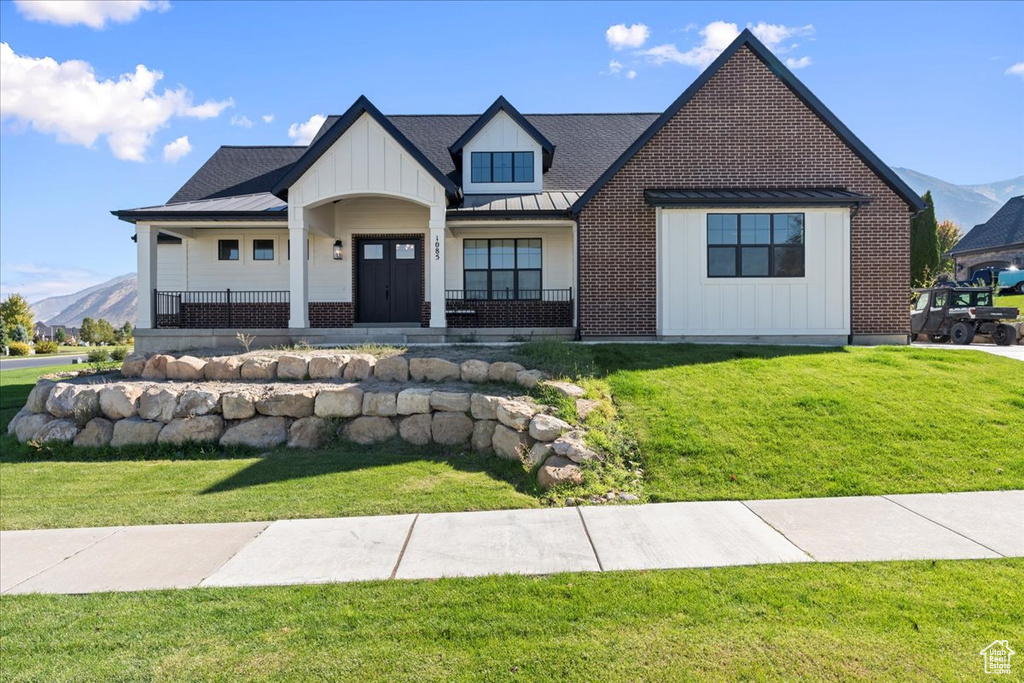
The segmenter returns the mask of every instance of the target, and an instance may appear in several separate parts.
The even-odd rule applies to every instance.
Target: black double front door
[[[357,290],[355,294],[357,303],[357,323],[419,323],[422,298],[422,238],[371,239],[365,238],[356,240]]]

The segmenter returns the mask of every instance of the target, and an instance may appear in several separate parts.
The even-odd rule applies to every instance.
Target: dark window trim
[[[254,238],[252,241],[252,261],[259,261],[263,262],[276,260],[276,241],[272,238]],[[257,242],[270,242],[270,258],[261,258],[257,256]]]
[[[708,279],[748,279],[767,278],[795,279],[806,278],[806,214],[801,212],[768,212],[750,213],[722,212],[707,212],[705,220],[705,239],[706,275]],[[775,215],[800,215],[802,222],[803,238],[799,246],[803,257],[804,271],[802,275],[775,275],[775,250],[779,247],[797,248],[798,245],[775,242]],[[707,238],[709,227],[708,220],[712,215],[727,216],[736,216],[737,240],[735,244],[711,244]],[[742,233],[741,218],[745,215],[769,215],[769,241],[765,243],[742,243],[741,238]],[[743,275],[742,264],[742,251],[744,247],[768,248],[768,275]],[[711,274],[710,256],[712,248],[730,249],[734,250],[735,266],[735,274],[729,275],[715,275]]]
[[[482,291],[478,289],[470,289],[467,284],[467,273],[478,273],[482,272],[487,274],[487,281],[486,300],[540,300],[543,295],[543,238],[533,237],[525,237],[521,238],[463,238],[463,294],[468,298],[468,293]],[[541,268],[519,268],[518,259],[518,243],[521,241],[536,240],[540,242],[541,256]],[[513,244],[513,268],[491,268],[491,242],[496,241],[512,240]],[[487,243],[487,268],[467,268],[465,264],[465,250],[467,241],[482,241]],[[511,297],[494,297],[493,280],[492,274],[496,272],[513,272],[513,288]],[[536,272],[539,276],[539,286],[536,290],[532,288],[524,291],[537,292],[537,296],[524,299],[520,296],[519,275],[524,272],[531,273]],[[498,290],[504,292],[508,290]]]
[[[486,184],[505,183],[530,183],[535,182],[535,157],[533,151],[499,151],[475,151],[471,152],[470,166],[470,179],[472,183]],[[507,181],[494,181],[494,154],[511,154],[511,167],[512,179]],[[530,178],[527,180],[516,180],[516,154],[530,154],[530,160],[527,168],[530,168]],[[486,166],[488,173],[488,180],[475,180],[474,173],[476,166],[474,162],[478,155],[488,155],[490,161]]]
[[[217,250],[218,256],[218,261],[239,261],[241,252],[241,241],[238,239],[218,239],[218,246]],[[234,248],[236,254],[235,258],[225,258],[223,254],[222,244],[232,242],[236,243]]]

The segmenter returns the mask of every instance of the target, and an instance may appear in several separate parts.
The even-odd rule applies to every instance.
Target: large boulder
[[[128,355],[122,363],[120,371],[122,376],[128,378],[136,378],[141,376],[146,366],[147,361],[146,354],[139,352]]]
[[[460,380],[461,376],[460,366],[452,362],[437,358],[414,358],[409,361],[411,378],[416,381],[441,381]]]
[[[18,421],[27,416],[33,414],[23,406],[11,419],[8,423],[7,430],[7,435],[14,435]]]
[[[161,354],[156,354],[148,359],[142,372],[141,377],[148,380],[163,380],[167,378],[166,374],[167,362],[175,360],[172,356]]]
[[[522,365],[512,362],[496,362],[490,364],[488,372],[488,380],[496,382],[503,382],[511,384],[516,383],[516,377],[519,372],[525,369]]]
[[[525,456],[524,461],[531,470],[538,465],[542,464],[552,453],[551,444],[544,442],[538,442],[533,444]]]
[[[346,381],[361,381],[370,378],[373,374],[376,358],[370,354],[355,354],[350,357],[344,369],[342,376]]]
[[[571,426],[566,422],[556,417],[544,414],[537,414],[531,420],[529,427],[529,433],[531,437],[539,441],[547,442],[551,442],[570,430]]]
[[[291,387],[287,388],[277,388],[256,402],[257,412],[270,416],[279,416],[299,418],[309,416],[314,413],[314,403],[317,396],[317,390],[310,388]]]
[[[113,435],[114,423],[107,419],[103,418],[94,418],[88,422],[74,440],[74,447],[105,447],[110,445]]]
[[[473,420],[463,413],[455,412],[435,412],[432,419],[431,430],[432,438],[436,443],[446,445],[454,445],[469,444],[474,428]]]
[[[80,430],[76,422],[71,419],[58,419],[46,423],[33,435],[32,440],[40,443],[51,442],[73,442]]]
[[[233,391],[222,394],[221,399],[221,411],[224,419],[229,420],[249,419],[255,416],[256,412],[256,397],[251,390],[244,390]]]
[[[180,396],[174,414],[174,418],[187,418],[219,413],[221,411],[220,404],[220,394],[215,391],[198,388],[187,388]]]
[[[397,401],[395,392],[366,392],[363,396],[362,415],[375,416],[387,417],[397,415]]]
[[[310,378],[315,380],[332,379],[339,379],[347,362],[348,357],[344,355],[331,355],[329,356],[318,356],[311,358],[309,362],[308,371]]]
[[[315,415],[319,417],[337,417],[341,418],[356,417],[362,413],[363,391],[359,386],[354,384],[321,390],[315,400]]]
[[[374,370],[374,374],[377,379],[384,381],[406,382],[409,378],[409,363],[405,356],[399,355],[388,357],[377,360]]]
[[[539,469],[537,475],[538,484],[547,491],[556,485],[568,484],[583,484],[583,473],[579,465],[565,458],[556,455],[549,458]]]
[[[56,384],[48,380],[39,380],[30,392],[24,408],[33,413],[42,413],[47,412],[46,405],[48,399]]]
[[[544,387],[548,387],[562,395],[571,398],[582,398],[585,393],[584,389],[572,383],[563,381],[547,380],[542,380],[539,384]]]
[[[277,376],[278,361],[274,358],[263,356],[255,356],[245,360],[241,367],[240,372],[241,379],[248,380],[274,380]]]
[[[140,398],[148,387],[135,383],[115,383],[102,388],[99,393],[100,408],[104,415],[113,420],[123,419],[137,415]]]
[[[471,394],[471,415],[478,420],[497,420],[496,411],[499,404],[502,399],[499,397],[490,396],[482,394]]]
[[[346,428],[346,438],[361,445],[367,445],[384,442],[396,436],[397,431],[391,420],[385,417],[369,416],[362,416],[353,420]]]
[[[536,411],[533,406],[523,401],[518,401],[510,399],[504,399],[499,401],[496,411],[496,416],[499,422],[508,427],[521,431],[527,430]]]
[[[522,370],[516,373],[516,383],[527,389],[532,389],[536,387],[540,381],[544,379],[545,375],[541,370]]]
[[[431,412],[431,398],[432,390],[424,388],[407,388],[398,393],[397,398],[397,411],[399,415],[409,415],[427,413]]]
[[[216,381],[226,381],[237,380],[241,378],[241,368],[245,360],[237,356],[222,357],[209,359],[204,368],[204,375],[207,380]]]
[[[15,424],[14,433],[19,442],[24,443],[30,441],[39,430],[45,425],[55,419],[52,415],[45,413],[34,414],[29,412],[12,422]]]
[[[178,405],[178,401],[182,388],[171,385],[149,387],[143,392],[139,399],[138,416],[146,420],[154,420],[166,423],[172,420]]]
[[[224,430],[224,423],[221,415],[204,415],[198,417],[174,419],[161,430],[157,442],[173,444],[218,442]]]
[[[46,403],[46,410],[55,417],[74,419],[78,424],[83,426],[91,419],[101,414],[98,390],[93,386],[62,383],[58,383],[51,392]]]
[[[533,443],[532,439],[526,434],[498,424],[495,427],[492,439],[492,448],[497,455],[503,458],[511,460],[520,460],[527,454]]]
[[[236,424],[228,428],[221,437],[219,442],[221,446],[242,445],[260,449],[268,449],[285,443],[288,439],[288,419],[284,417],[272,417],[260,416]]]
[[[167,380],[194,381],[204,379],[205,375],[204,369],[207,362],[194,356],[183,356],[175,360],[169,360],[166,365],[166,376]]]
[[[409,416],[400,420],[398,430],[402,439],[415,445],[426,445],[432,442],[431,426],[432,422],[432,416],[428,413],[422,413]]]
[[[278,357],[277,377],[281,380],[305,380],[308,374],[308,366],[309,362],[307,358],[295,355],[282,355]]]
[[[478,383],[487,381],[490,364],[484,361],[471,359],[461,363],[460,370],[461,380],[464,382]]]
[[[329,441],[331,435],[330,422],[324,418],[313,416],[296,419],[289,428],[288,448],[318,449]]]
[[[146,420],[136,417],[115,421],[110,446],[115,447],[120,447],[128,445],[147,445],[156,443],[159,435],[164,426],[163,423]]]
[[[600,459],[600,455],[587,446],[584,440],[584,433],[578,430],[574,430],[560,436],[552,442],[552,448],[555,454],[578,463],[587,461]]]
[[[493,420],[477,420],[474,424],[473,433],[471,439],[471,445],[473,450],[483,452],[492,450],[493,437],[497,422]]]
[[[430,397],[430,404],[431,408],[438,411],[466,413],[470,411],[471,400],[470,399],[470,394],[463,392],[455,392],[433,391]]]

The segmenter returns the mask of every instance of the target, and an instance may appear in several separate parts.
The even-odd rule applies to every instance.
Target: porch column
[[[304,210],[300,207],[289,205],[289,218],[288,223],[290,252],[289,271],[290,307],[289,328],[309,328],[308,309],[308,259],[307,248],[308,232],[304,219]]]
[[[157,286],[157,250],[159,230],[149,224],[136,223],[137,258],[138,286],[137,328],[152,329],[156,327],[156,312],[154,308],[154,291]]]
[[[427,252],[430,266],[429,271],[429,301],[431,305],[430,322],[430,328],[446,328],[445,303],[445,266],[446,262],[445,249],[445,207],[441,204],[430,207],[429,230],[429,242],[427,246]]]

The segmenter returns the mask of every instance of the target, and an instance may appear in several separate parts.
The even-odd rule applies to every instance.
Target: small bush
[[[102,363],[110,360],[111,356],[109,349],[101,347],[95,347],[90,350],[87,355],[87,358],[90,363]]]
[[[30,354],[31,348],[28,343],[16,341],[11,341],[8,346],[10,356],[26,356]]]
[[[51,341],[41,341],[36,343],[35,348],[37,354],[50,354],[58,352],[58,346],[57,342]]]
[[[128,349],[124,347],[118,347],[110,350],[110,356],[112,360],[117,361],[123,361],[127,357],[128,353]]]

